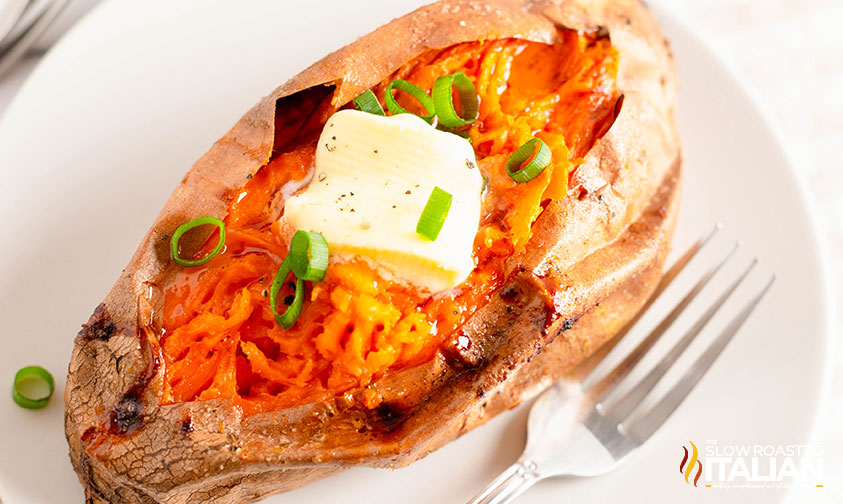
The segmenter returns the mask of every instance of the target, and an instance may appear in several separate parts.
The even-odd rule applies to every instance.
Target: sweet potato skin
[[[394,21],[323,59],[265,97],[195,164],[172,195],[122,275],[75,340],[65,393],[65,428],[73,464],[86,490],[88,502],[141,503],[247,502],[292,489],[356,464],[391,467],[408,464],[535,394],[590,355],[634,314],[657,283],[678,212],[681,173],[679,143],[673,116],[676,82],[670,52],[654,20],[638,0],[451,1],[429,5]],[[174,272],[168,252],[169,234],[183,222],[202,215],[223,216],[227,206],[220,195],[239,186],[271,157],[274,139],[274,120],[288,95],[323,84],[334,86],[333,101],[338,107],[392,73],[398,66],[425,50],[473,40],[512,37],[553,43],[557,26],[579,30],[604,30],[621,53],[617,86],[624,94],[623,108],[609,131],[590,151],[572,179],[568,198],[550,203],[535,222],[529,247],[507,263],[508,281],[445,346],[431,363],[392,374],[373,385],[384,397],[384,404],[374,411],[362,410],[348,397],[244,418],[226,399],[161,406],[160,396],[162,377],[155,326],[162,296],[160,288]],[[456,343],[460,335],[472,342],[469,348]]]

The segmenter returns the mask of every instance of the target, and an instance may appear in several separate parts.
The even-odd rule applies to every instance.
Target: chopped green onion
[[[385,115],[384,111],[374,93],[370,90],[366,90],[360,95],[353,99],[353,104],[357,110],[381,116]]]
[[[296,278],[295,292],[293,301],[282,314],[279,314],[276,306],[278,294],[286,281],[288,274],[292,272],[292,265],[289,257],[284,259],[275,276],[270,289],[270,305],[276,321],[283,329],[290,329],[295,323],[302,311],[304,299],[304,281],[300,278]]]
[[[208,262],[221,251],[225,243],[226,235],[225,225],[221,220],[214,217],[204,216],[193,220],[178,227],[171,238],[171,248],[172,256],[175,262],[180,265],[189,267],[202,265]],[[219,228],[219,241],[215,248],[205,256],[197,260],[189,260],[181,258],[179,254],[179,240],[186,232],[198,226],[209,224],[213,225]]]
[[[12,389],[12,396],[15,403],[22,407],[29,409],[40,409],[45,407],[48,403],[54,391],[55,386],[53,377],[47,370],[39,366],[35,365],[25,367],[19,370],[15,375]]]
[[[453,199],[451,194],[436,186],[432,191],[417,224],[416,231],[418,234],[432,241],[436,240],[440,232],[447,217]]]
[[[538,176],[549,164],[551,160],[551,152],[549,148],[541,139],[533,137],[517,149],[508,159],[506,163],[506,170],[508,175],[514,180],[519,183],[526,183]],[[539,145],[538,152],[533,156],[537,144]],[[525,165],[523,164],[528,160],[530,161]]]
[[[294,235],[290,245],[290,251],[288,255],[282,262],[273,280],[269,293],[270,305],[277,324],[284,329],[290,329],[295,323],[301,314],[304,302],[304,280],[318,282],[324,279],[327,271],[329,258],[329,250],[327,242],[321,234],[299,230]],[[294,297],[292,302],[283,313],[279,314],[277,310],[277,298],[291,271],[296,279]]]
[[[292,239],[288,258],[291,263],[292,269],[298,278],[305,281],[321,282],[325,277],[327,271],[329,259],[329,250],[328,245],[324,237],[318,233],[299,230],[295,234]]]
[[[416,99],[429,115],[427,116],[419,116],[427,122],[432,123],[435,113],[434,102],[426,92],[417,86],[407,81],[396,79],[391,82],[387,87],[385,93],[385,102],[389,111],[395,115],[409,112],[397,103],[392,93],[393,89],[404,92]]]
[[[468,77],[460,71],[450,75],[438,77],[433,85],[432,97],[439,122],[450,128],[471,124],[477,119],[479,111],[479,99],[474,85]],[[456,89],[463,113],[461,117],[457,112],[454,105],[452,87]]]

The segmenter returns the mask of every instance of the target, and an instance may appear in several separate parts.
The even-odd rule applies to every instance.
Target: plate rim
[[[834,357],[838,350],[832,337],[836,323],[833,313],[834,292],[828,279],[831,270],[830,265],[828,236],[820,230],[819,208],[810,196],[807,175],[799,169],[795,156],[786,142],[783,130],[771,109],[761,98],[754,85],[747,76],[728,55],[706,40],[702,31],[687,21],[685,17],[677,14],[669,1],[663,0],[655,0],[650,7],[658,19],[664,14],[698,44],[709,56],[720,64],[744,99],[758,112],[769,133],[775,141],[778,149],[788,169],[786,171],[797,190],[798,199],[805,210],[808,218],[808,233],[815,246],[813,252],[820,277],[821,290],[822,330],[823,354],[821,380],[807,441],[815,438],[823,418],[827,415],[831,394]],[[791,488],[785,495],[793,493]]]
[[[835,352],[835,343],[832,337],[835,326],[833,311],[834,294],[828,279],[830,267],[829,251],[826,234],[820,231],[819,209],[810,195],[806,174],[799,169],[794,156],[784,139],[782,128],[769,107],[763,102],[750,81],[728,56],[707,41],[701,30],[693,26],[682,16],[676,13],[665,0],[656,0],[648,6],[659,20],[667,18],[697,44],[699,48],[720,65],[738,93],[758,114],[768,133],[775,142],[785,164],[793,186],[797,187],[796,198],[804,209],[809,222],[807,233],[813,241],[811,255],[817,265],[822,300],[819,304],[823,314],[820,327],[824,333],[821,337],[824,356],[817,400],[819,404],[815,404],[806,434],[809,439],[815,438],[822,419],[826,418],[831,390],[831,382]],[[99,13],[107,5],[114,5],[118,0],[103,0],[70,29],[68,33],[87,28],[93,13]],[[18,91],[23,90],[43,66],[45,61],[49,63],[55,58],[54,48],[64,45],[66,34],[49,51],[25,80]],[[7,106],[6,112],[18,107],[20,91]],[[783,501],[794,492],[790,491],[783,494]],[[4,113],[0,119],[1,123],[8,114]]]

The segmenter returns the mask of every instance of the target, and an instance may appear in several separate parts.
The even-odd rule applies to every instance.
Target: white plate
[[[61,420],[64,376],[75,333],[104,296],[184,171],[259,97],[318,58],[408,10],[419,1],[314,2],[167,0],[110,0],[90,14],[46,58],[27,83],[0,125],[0,214],[3,237],[0,266],[3,350],[0,354],[0,387],[8,387],[16,368],[40,362],[55,374],[58,392],[46,410],[29,411],[16,407],[8,397],[0,402],[0,496],[6,504],[82,502],[82,490],[69,464]],[[676,243],[681,248],[719,219],[728,225],[706,256],[710,260],[737,235],[748,243],[738,263],[745,263],[751,252],[762,258],[762,265],[738,296],[744,298],[772,270],[780,276],[775,288],[710,372],[665,427],[631,461],[609,476],[592,479],[543,482],[526,494],[521,502],[595,502],[621,498],[628,502],[695,502],[716,496],[724,502],[768,502],[780,499],[781,491],[721,491],[690,488],[676,475],[684,442],[710,439],[739,443],[804,443],[810,434],[825,376],[828,305],[815,235],[803,192],[766,119],[734,77],[685,29],[662,13],[663,26],[672,40],[683,84],[679,117],[686,161],[685,192]],[[355,469],[286,495],[270,498],[267,502],[462,502],[516,458],[524,440],[524,407],[504,415],[404,470]]]

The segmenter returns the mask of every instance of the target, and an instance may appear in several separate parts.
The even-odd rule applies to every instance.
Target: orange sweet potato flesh
[[[65,392],[66,430],[72,462],[91,502],[247,502],[297,487],[353,465],[391,467],[408,464],[542,390],[597,350],[638,310],[658,281],[678,211],[680,172],[679,142],[674,121],[675,75],[668,47],[651,16],[637,0],[484,1],[437,2],[394,21],[320,61],[265,97],[197,162],[176,189],[118,281],[76,339]],[[328,280],[307,290],[309,303],[293,330],[280,337],[262,292],[287,248],[274,227],[290,181],[307,181],[313,139],[328,116],[367,88],[381,94],[388,79],[400,76],[427,88],[437,75],[459,70],[473,76],[484,104],[478,124],[470,130],[480,166],[491,183],[475,248],[479,266],[459,292],[433,302],[400,286],[385,287],[375,272],[356,262],[332,265]],[[568,83],[539,129],[554,150],[554,165],[531,183],[516,186],[499,172],[508,152],[530,135],[531,124],[507,123],[500,111],[533,107],[562,83]],[[204,214],[223,218],[230,232],[226,252],[201,268],[187,271],[171,262],[168,237],[179,224]],[[511,65],[507,85],[493,85],[500,76],[486,57]],[[370,323],[388,333],[379,344],[366,343]],[[370,320],[348,315],[354,302],[378,316]],[[359,337],[336,338],[351,322]],[[420,331],[434,320],[439,331]]]
[[[247,414],[277,410],[326,399],[368,386],[389,373],[431,361],[444,342],[506,281],[505,263],[515,252],[524,250],[530,238],[532,221],[543,210],[542,202],[565,198],[568,181],[582,157],[612,124],[621,98],[616,86],[617,54],[606,35],[560,30],[558,44],[543,44],[511,38],[457,44],[444,50],[434,49],[415,57],[373,88],[380,96],[393,78],[409,80],[428,92],[437,77],[460,71],[477,83],[480,106],[479,118],[466,131],[475,147],[477,163],[488,181],[483,196],[483,211],[475,241],[476,268],[465,282],[445,293],[423,293],[382,277],[365,261],[334,263],[323,282],[306,287],[304,311],[297,324],[285,331],[276,324],[266,295],[274,274],[288,250],[278,228],[285,197],[313,180],[316,140],[297,134],[289,138],[289,149],[275,149],[274,157],[240,188],[225,197],[230,201],[226,217],[227,239],[224,252],[202,267],[182,269],[170,285],[165,285],[161,345],[165,375],[163,399],[164,404],[229,397]],[[551,147],[554,161],[533,181],[519,185],[506,174],[506,157],[535,134]],[[364,405],[377,408],[381,396],[369,388]],[[329,93],[314,107],[331,111]],[[289,118],[280,116],[276,128],[286,132]],[[218,242],[215,234],[200,255]],[[361,197],[350,192],[347,202]],[[293,294],[285,287],[281,297]],[[297,105],[307,110],[309,102]]]

